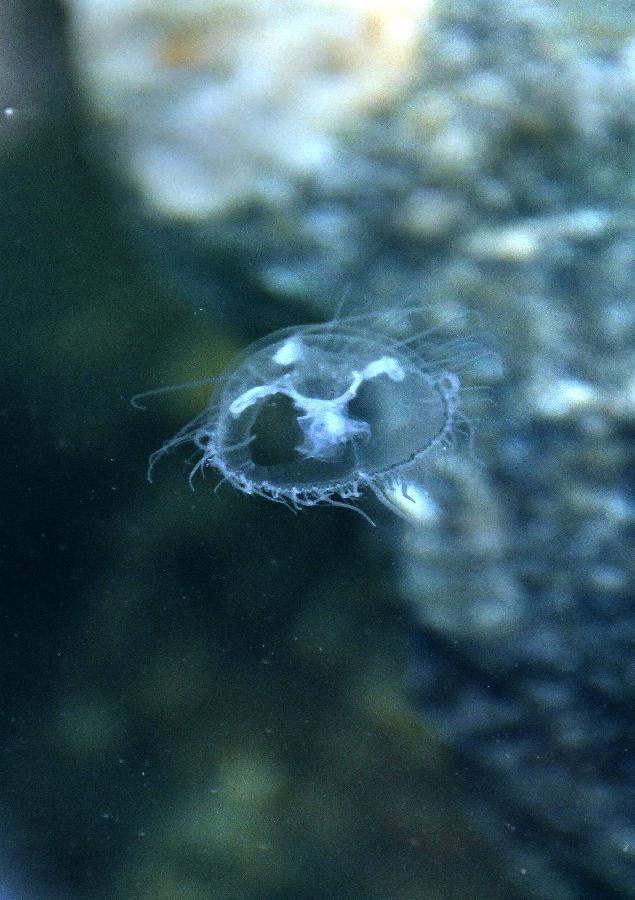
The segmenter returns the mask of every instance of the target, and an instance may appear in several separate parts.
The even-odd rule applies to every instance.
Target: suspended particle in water
[[[393,511],[416,522],[429,515],[433,505],[425,490],[425,464],[433,454],[449,447],[458,431],[469,435],[472,427],[462,407],[459,369],[478,354],[472,341],[445,342],[431,331],[400,339],[388,336],[377,329],[378,317],[361,315],[325,324],[312,324],[281,330],[251,345],[221,377],[216,379],[208,406],[149,458],[149,478],[158,460],[177,446],[191,441],[200,453],[190,478],[200,470],[215,469],[223,480],[248,495],[259,495],[298,509],[323,504],[351,507],[366,488]]]

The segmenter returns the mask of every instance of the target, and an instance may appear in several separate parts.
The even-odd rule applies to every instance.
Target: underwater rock
[[[352,5],[344,0],[264,0],[233,0],[229,2],[161,3],[133,0],[111,4],[69,0],[76,53],[86,79],[85,87],[96,114],[118,140],[122,173],[130,179],[154,215],[186,221],[221,220],[242,207],[258,206],[278,217],[295,207],[304,184],[332,178],[343,165],[339,136],[392,105],[416,72],[420,39],[427,20],[427,2],[364,2]]]
[[[217,304],[221,281],[240,272],[240,289],[308,308],[328,318],[346,290],[351,302],[373,309],[422,296],[425,303],[484,305],[478,267],[488,259],[521,264],[542,242],[557,248],[567,220],[605,218],[612,207],[609,197],[629,197],[627,136],[632,128],[633,42],[628,15],[613,18],[604,32],[585,17],[572,23],[566,5],[483,2],[360,4],[321,0],[303,4],[215,3],[178,4],[122,0],[114,6],[93,0],[67,0],[75,58],[99,132],[95,149],[136,194],[150,245],[161,245],[156,264],[176,267],[200,304]],[[237,322],[246,316],[234,291]]]
[[[146,215],[164,235],[193,236],[179,264],[211,277],[201,296],[218,285],[219,259],[230,256],[263,295],[311,308],[317,317],[329,317],[346,292],[348,306],[374,312],[402,305],[425,307],[431,325],[474,308],[504,361],[504,378],[491,391],[494,406],[475,424],[477,453],[440,466],[429,513],[393,541],[399,571],[393,589],[413,611],[416,644],[410,680],[423,716],[435,725],[462,764],[471,817],[490,837],[517,893],[560,900],[635,896],[635,771],[632,760],[635,623],[633,573],[635,393],[633,284],[635,280],[633,165],[635,160],[634,43],[628,9],[603,28],[597,16],[573,16],[566,5],[483,0],[437,4],[424,21],[409,13],[395,77],[375,75],[376,92],[343,91],[348,106],[329,108],[316,131],[314,119],[299,116],[299,143],[286,147],[299,105],[294,93],[285,107],[282,78],[272,120],[256,104],[235,122],[238,88],[224,59],[209,67],[213,49],[174,3],[147,19],[147,3],[121,3],[107,42],[98,37],[103,21],[88,1],[70,3],[80,66],[87,76],[95,113],[116,136],[123,170],[138,190]],[[246,16],[235,20],[238,42],[245,40]],[[263,71],[247,57],[243,76]]]

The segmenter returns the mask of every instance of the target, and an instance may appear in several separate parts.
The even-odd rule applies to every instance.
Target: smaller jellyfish
[[[157,461],[176,446],[192,441],[200,454],[189,478],[200,470],[215,469],[224,481],[246,494],[262,496],[298,509],[323,504],[351,507],[372,522],[354,503],[366,488],[394,512],[415,522],[429,515],[433,505],[422,483],[422,465],[436,451],[448,448],[458,430],[471,436],[471,423],[460,406],[461,384],[457,369],[479,353],[473,341],[444,342],[431,331],[397,340],[377,330],[378,317],[361,315],[325,324],[312,324],[281,330],[251,345],[215,383],[208,406],[149,458],[149,479]]]

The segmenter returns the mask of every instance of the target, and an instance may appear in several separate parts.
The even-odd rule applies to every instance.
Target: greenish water
[[[354,514],[327,509],[301,515],[202,480],[189,490],[185,454],[165,460],[150,486],[145,477],[147,455],[201,406],[206,391],[194,390],[149,403],[146,413],[132,408],[128,399],[140,390],[220,371],[246,338],[202,314],[145,267],[125,227],[121,200],[91,168],[82,151],[83,123],[68,118],[5,156],[2,171],[2,420],[3,510],[2,541],[3,685],[0,792],[5,831],[0,861],[15,897],[282,900],[506,896],[451,799],[458,776],[404,695],[403,672],[408,651],[405,613],[390,600],[389,521],[374,531]]]
[[[510,4],[508,17],[494,0],[441,3],[420,79],[394,116],[365,122],[338,187],[299,189],[297,216],[248,209],[215,229],[142,219],[141,205],[112,173],[127,169],[114,142],[83,107],[81,76],[73,72],[64,46],[62,8],[43,0],[21,14],[0,75],[0,139],[1,455],[0,582],[2,701],[0,705],[0,895],[3,900],[505,900],[544,896],[554,900],[625,897],[633,861],[632,671],[633,401],[633,188],[632,25],[625,4],[566,4],[564,21],[550,15],[559,5]],[[215,376],[256,337],[333,310],[339,298],[375,312],[407,297],[435,313],[474,309],[504,361],[503,378],[492,377],[473,454],[459,455],[435,483],[445,503],[431,527],[409,532],[378,505],[375,529],[353,512],[325,507],[300,513],[218,484],[211,470],[189,482],[191,447],[161,457],[148,484],[147,457],[206,405],[209,386],[150,396],[141,411],[129,399],[152,388]]]

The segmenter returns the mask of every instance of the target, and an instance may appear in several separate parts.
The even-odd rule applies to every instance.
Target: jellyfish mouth
[[[333,402],[313,400],[309,411],[298,417],[297,421],[303,435],[303,439],[296,449],[304,458],[327,461],[333,459],[337,454],[341,446],[359,437],[369,439],[371,435],[371,428],[368,422],[350,417],[345,407],[334,406]]]
[[[349,403],[357,397],[360,387],[367,382],[384,375],[393,381],[401,381],[406,373],[395,358],[384,356],[370,362],[360,371],[352,371],[349,386],[338,395],[330,398],[307,396],[296,389],[292,373],[286,373],[271,383],[252,387],[236,398],[229,407],[230,414],[235,420],[256,404],[262,407],[256,417],[265,434],[270,421],[282,414],[281,419],[284,423],[283,434],[289,437],[295,429],[301,440],[291,446],[303,459],[330,461],[336,456],[343,445],[360,438],[368,440],[371,436],[371,427],[367,421],[349,415]],[[274,459],[278,462],[291,462],[288,452],[281,459],[279,451],[263,451],[263,447],[252,446],[252,459],[262,465],[271,465]],[[260,427],[254,431],[257,444]]]

